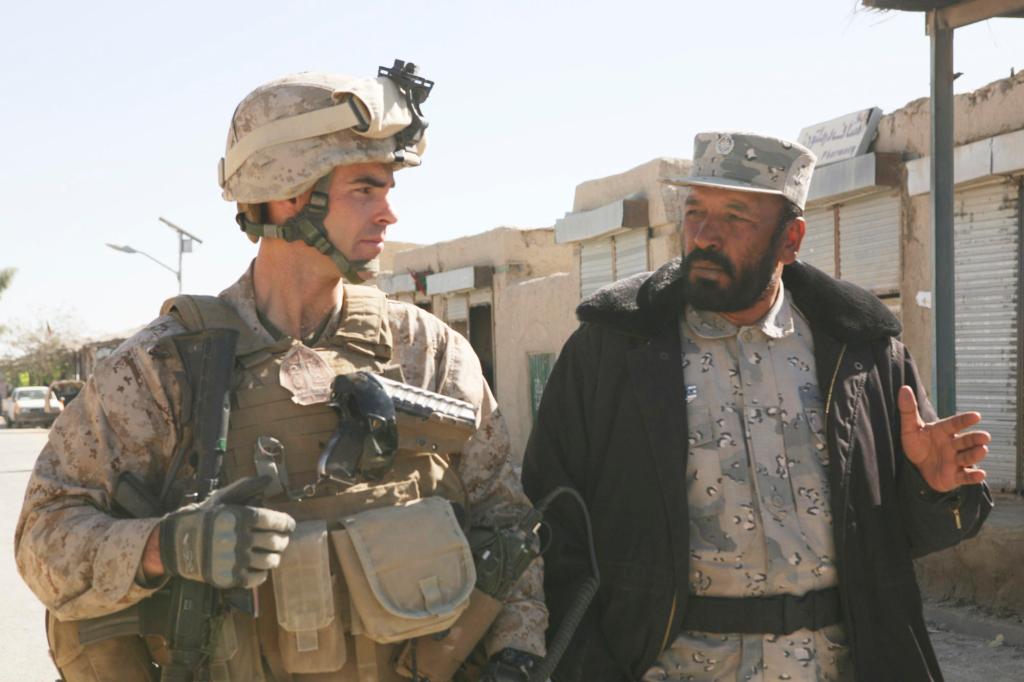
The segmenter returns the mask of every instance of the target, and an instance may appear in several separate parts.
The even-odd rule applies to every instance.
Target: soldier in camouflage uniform
[[[323,73],[303,73],[261,85],[240,103],[232,119],[219,176],[225,199],[239,203],[239,224],[260,249],[250,268],[218,297],[182,297],[165,304],[164,313],[99,366],[80,396],[56,422],[31,476],[16,533],[16,561],[24,580],[49,610],[48,632],[55,661],[66,680],[151,680],[157,673],[151,661],[160,647],[136,637],[80,645],[77,622],[120,611],[149,598],[173,575],[210,582],[220,588],[260,586],[261,617],[230,613],[217,633],[207,675],[216,680],[398,680],[395,663],[402,641],[371,641],[337,561],[338,527],[368,508],[426,509],[415,501],[433,495],[458,499],[477,526],[518,518],[530,507],[512,466],[507,428],[468,342],[432,315],[360,284],[372,274],[387,228],[397,220],[387,203],[395,169],[418,165],[425,146],[420,108],[426,84],[407,68],[403,73],[365,80]],[[161,517],[129,518],[113,512],[114,486],[126,472],[137,474],[155,492],[164,487],[170,460],[183,444],[187,386],[160,344],[173,335],[212,326],[231,327],[240,333],[223,483],[255,476],[253,448],[269,436],[283,444],[292,485],[305,492],[300,502],[267,492],[262,505],[188,506]],[[334,375],[356,370],[389,373],[410,385],[468,402],[476,412],[478,429],[458,453],[402,452],[380,485],[322,486],[314,466],[338,419],[325,404]],[[541,562],[536,560],[502,604],[483,641],[489,658],[484,679],[525,679],[525,672],[543,653],[547,614],[542,598]],[[298,637],[274,611],[279,575],[300,538],[324,557],[326,603],[314,606],[328,616]],[[448,604],[450,572],[431,569],[419,582],[428,610],[465,609],[465,603]],[[473,575],[466,544],[457,525],[452,540],[460,579]],[[236,525],[227,556],[214,550],[227,538],[204,530],[226,519]],[[385,538],[379,541],[385,555],[415,564]],[[288,583],[302,590],[307,572]]]
[[[896,339],[900,325],[874,296],[796,261],[806,226],[802,214],[815,160],[809,149],[781,140],[745,133],[702,133],[696,137],[692,175],[673,182],[689,187],[684,210],[685,257],[602,290],[578,307],[582,326],[567,343],[550,377],[524,462],[524,486],[534,500],[559,484],[579,487],[591,506],[603,587],[559,671],[568,679],[720,682],[935,680],[941,677],[922,619],[910,556],[949,546],[976,532],[991,506],[983,474],[975,465],[987,454],[988,433],[961,433],[981,419],[975,412],[936,420],[908,354]],[[555,535],[546,562],[547,594],[554,625],[562,620],[569,577],[580,571],[586,541],[578,516],[566,507],[548,514]]]

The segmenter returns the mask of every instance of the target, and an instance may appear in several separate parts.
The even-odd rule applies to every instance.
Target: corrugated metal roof
[[[944,7],[951,5],[956,4],[958,0],[863,0],[862,3],[865,7],[876,9],[886,9],[904,11],[927,11]]]
[[[954,5],[965,5],[975,0],[862,0],[862,4],[865,8],[883,10],[914,11],[922,12],[945,8]],[[1024,17],[1024,12],[1008,12],[994,16],[1013,18],[1019,18]]]

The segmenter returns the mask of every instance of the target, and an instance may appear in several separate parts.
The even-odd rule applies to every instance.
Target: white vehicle
[[[3,400],[3,416],[8,426],[14,428],[32,425],[50,426],[63,408],[57,397],[51,394],[49,387],[45,386],[16,387],[11,394]],[[50,400],[47,408],[47,399]]]

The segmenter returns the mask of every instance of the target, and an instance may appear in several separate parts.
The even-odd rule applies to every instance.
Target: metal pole
[[[179,238],[178,259],[178,267],[177,274],[179,294],[182,294],[182,257],[185,250],[185,240],[189,238],[192,242],[203,243],[203,240],[163,217],[158,217],[158,220],[166,225],[176,232]]]
[[[178,290],[179,296],[182,292],[182,270],[184,246],[184,241],[185,237],[179,232],[178,265],[177,275],[178,285]]]
[[[173,273],[177,276],[180,276],[178,271],[169,266],[147,253],[139,250],[135,250],[132,252],[142,255],[157,264]]]
[[[934,358],[934,372],[936,387],[936,407],[940,416],[945,417],[956,413],[955,301],[954,222],[954,155],[953,30],[941,26],[934,11],[929,13],[931,50],[931,213],[933,226],[934,254],[933,272],[935,353]]]

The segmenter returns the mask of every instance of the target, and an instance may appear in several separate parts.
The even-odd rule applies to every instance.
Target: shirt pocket
[[[733,437],[712,415],[708,407],[693,407],[688,414],[691,422],[688,435],[689,457],[687,468],[687,488],[690,529],[690,549],[697,551],[722,553],[735,558],[743,554],[753,538],[757,524],[755,509],[751,501],[751,490],[748,473],[738,477],[735,472],[726,472],[723,454],[732,453],[737,447]]]
[[[707,407],[696,406],[688,410],[688,436],[687,491],[690,517],[703,517],[721,513],[725,503],[722,484],[721,465],[715,432],[716,426]]]

